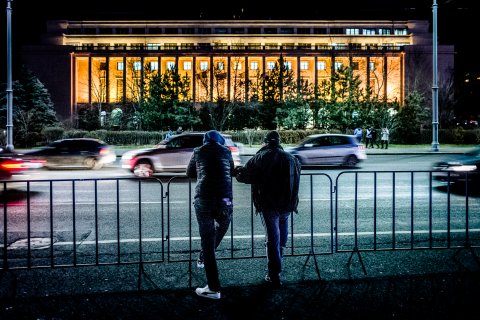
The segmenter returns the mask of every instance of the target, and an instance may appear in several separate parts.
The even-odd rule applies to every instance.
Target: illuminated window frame
[[[166,64],[167,70],[174,70],[175,68],[175,62],[171,61],[167,61]]]
[[[326,62],[324,61],[317,61],[317,70],[320,71],[325,71],[326,69]]]
[[[141,61],[134,61],[133,64],[133,70],[135,71],[139,71],[143,68],[142,67]]]
[[[273,70],[275,67],[275,62],[270,61],[268,62],[267,63],[267,69],[269,70]]]
[[[200,61],[200,70],[203,71],[207,71],[208,69],[208,61]]]
[[[117,70],[119,71],[123,71],[124,69],[124,63],[122,62],[117,62]]]
[[[192,62],[188,61],[184,61],[186,62],[183,62],[183,69],[186,70],[191,70],[192,68]]]
[[[158,70],[159,68],[159,66],[158,61],[151,61],[150,64],[150,70],[153,71]]]
[[[300,64],[300,69],[303,70],[309,70],[309,62],[307,61],[301,61]]]
[[[258,70],[258,62],[254,61],[253,60],[250,64],[250,69],[253,70]]]
[[[346,28],[345,32],[346,32],[347,35],[358,35],[360,34],[360,30],[357,28]]]

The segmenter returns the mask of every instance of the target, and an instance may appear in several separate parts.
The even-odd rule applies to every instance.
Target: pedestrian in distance
[[[367,149],[371,143],[372,147],[373,149],[372,138],[372,128],[370,127],[366,129],[365,141],[366,147]]]
[[[170,139],[173,135],[173,131],[169,128],[171,127],[168,127],[168,130],[166,134],[165,135],[165,140],[166,140]]]
[[[299,187],[301,168],[300,162],[288,152],[284,151],[280,143],[280,137],[277,131],[269,131],[265,137],[263,146],[244,166],[236,168],[236,179],[240,182],[252,185],[252,194],[254,205],[261,218],[266,234],[266,247],[268,272],[264,279],[275,288],[281,287],[281,279],[283,251],[286,246],[288,234],[288,220],[292,212],[297,212]]]
[[[202,146],[195,148],[187,168],[186,175],[190,178],[197,178],[197,183],[195,188],[194,205],[201,241],[201,250],[197,262],[197,267],[205,269],[207,283],[205,287],[195,289],[196,294],[204,298],[221,299],[221,286],[216,258],[216,250],[227,232],[232,218],[233,206],[232,177],[234,173],[234,163],[231,152],[225,145],[225,139],[219,132],[212,130],[205,133]]]
[[[362,140],[363,131],[361,127],[356,127],[354,131],[354,135],[357,139],[360,144]]]
[[[380,147],[378,140],[378,136],[377,131],[373,126],[371,129],[372,140],[371,138],[371,145],[373,149],[375,144],[376,145],[378,150]]]
[[[177,136],[178,135],[183,133],[183,130],[181,126],[179,126],[176,131]]]
[[[389,139],[389,129],[387,127],[383,127],[381,133],[381,147],[383,150],[385,145],[385,149],[388,149]]]

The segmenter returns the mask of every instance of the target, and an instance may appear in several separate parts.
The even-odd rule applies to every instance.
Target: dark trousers
[[[267,264],[269,277],[273,281],[280,281],[280,274],[282,270],[282,263],[283,249],[286,245],[288,234],[288,220],[290,212],[267,211],[261,213],[262,221],[266,232]]]
[[[383,150],[385,144],[385,149],[388,149],[388,144],[389,144],[388,140],[381,140],[381,147]]]
[[[233,209],[233,205],[220,204],[198,199],[196,199],[194,204],[199,228],[199,232],[201,240],[201,244],[207,281],[210,290],[216,291],[220,291],[221,286],[220,284],[215,252],[225,235],[230,225]]]

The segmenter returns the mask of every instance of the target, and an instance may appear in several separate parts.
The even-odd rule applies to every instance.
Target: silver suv
[[[299,159],[302,165],[321,165],[338,166],[355,167],[361,161],[367,159],[364,145],[358,142],[355,136],[342,134],[318,134],[307,136],[299,145],[285,149]]]
[[[194,148],[203,145],[204,132],[189,132],[173,136],[169,139],[164,140],[152,148],[132,150],[124,153],[121,159],[122,168],[129,170],[136,176],[141,177],[149,177],[156,173],[167,172],[185,172],[192,155]],[[230,135],[222,134],[225,139],[225,144],[232,153],[233,159],[236,167],[240,165],[240,154],[238,149]]]

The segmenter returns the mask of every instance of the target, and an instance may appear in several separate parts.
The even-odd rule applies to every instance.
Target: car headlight
[[[477,167],[476,165],[460,165],[458,166],[452,166],[452,171],[459,172],[469,172],[474,171],[478,168]]]

